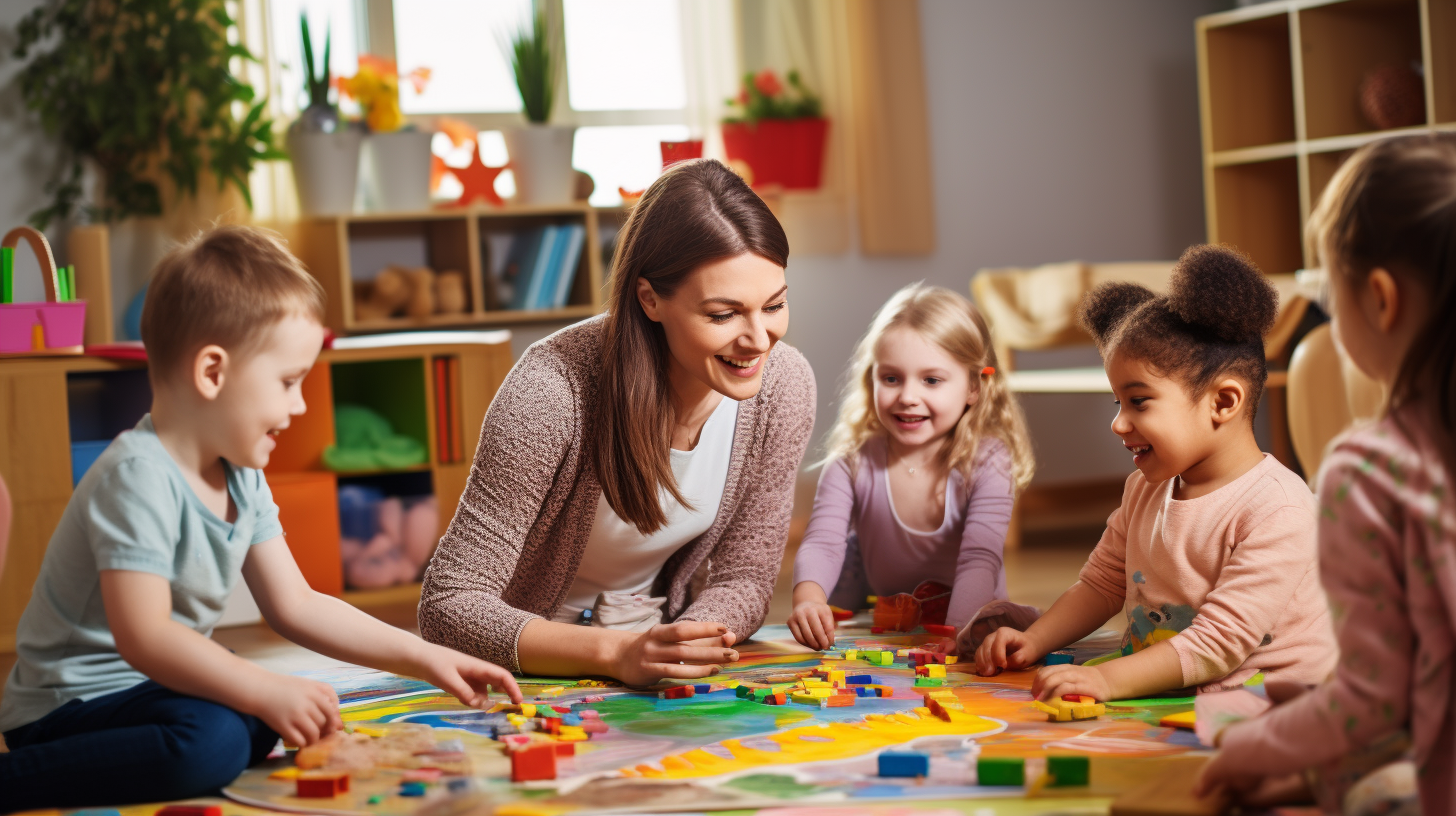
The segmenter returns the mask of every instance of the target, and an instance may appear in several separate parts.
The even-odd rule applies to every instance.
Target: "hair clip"
[[[986,366],[980,372],[982,376],[994,376],[996,369],[992,366]]]

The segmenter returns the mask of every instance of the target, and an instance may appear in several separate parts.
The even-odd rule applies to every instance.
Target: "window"
[[[352,75],[360,52],[395,58],[402,74],[424,66],[432,77],[421,93],[401,82],[401,110],[426,125],[432,116],[449,115],[481,130],[482,159],[497,164],[505,150],[497,130],[519,124],[520,102],[505,55],[509,34],[529,20],[530,0],[269,0],[272,55],[277,65],[276,86],[288,115],[303,105],[298,13],[307,9],[314,35],[316,55],[321,55],[325,25],[332,25],[334,74]],[[596,186],[590,203],[605,206],[620,203],[619,189],[642,190],[661,172],[659,141],[687,139],[691,133],[681,0],[545,0],[547,15],[560,24],[565,45],[563,71],[553,120],[577,124],[573,164],[593,177]],[[450,151],[448,140],[438,138],[436,152],[452,165],[469,159],[463,151]],[[507,196],[514,191],[508,174],[503,174],[498,190]]]

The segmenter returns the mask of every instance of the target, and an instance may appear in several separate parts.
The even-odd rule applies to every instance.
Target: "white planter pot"
[[[352,130],[333,133],[315,133],[289,132],[287,142],[301,211],[304,216],[336,215],[352,213],[358,180],[360,155],[363,133]]]
[[[416,212],[428,209],[430,202],[431,143],[434,132],[414,130],[370,134],[364,141],[361,172],[364,185],[366,209],[377,212]]]
[[[576,176],[572,163],[572,155],[575,127],[566,125],[549,125],[531,124],[524,127],[505,130],[504,135],[517,191],[514,200],[517,204],[556,205],[572,203],[575,199]]]

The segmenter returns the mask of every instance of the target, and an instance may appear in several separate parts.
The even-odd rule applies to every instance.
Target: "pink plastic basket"
[[[0,246],[15,249],[22,237],[29,243],[41,267],[46,297],[46,302],[0,304],[0,355],[21,356],[67,354],[81,354],[84,347],[85,301],[58,302],[58,284],[56,266],[49,244],[41,233],[25,225],[11,230],[0,241]]]

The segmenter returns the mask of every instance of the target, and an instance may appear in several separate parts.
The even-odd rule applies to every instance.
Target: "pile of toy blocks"
[[[491,708],[487,713],[504,715],[505,723],[486,722],[494,739],[501,740],[507,737],[536,732],[550,736],[561,742],[577,742],[586,740],[597,734],[606,733],[609,729],[594,709],[576,708],[571,704],[540,704],[524,703],[520,705],[501,703]],[[587,705],[586,700],[575,705]]]
[[[1077,720],[1095,719],[1105,714],[1105,706],[1089,696],[1081,695],[1065,695],[1049,704],[1033,700],[1033,706],[1048,714],[1048,722],[1067,722]]]

